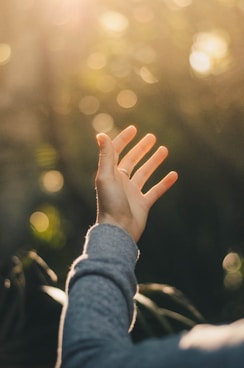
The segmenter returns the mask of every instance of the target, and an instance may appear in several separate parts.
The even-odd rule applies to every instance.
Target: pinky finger
[[[177,180],[178,178],[178,174],[174,171],[172,171],[166,175],[163,179],[149,190],[144,196],[147,201],[149,208],[165,193],[172,187]]]

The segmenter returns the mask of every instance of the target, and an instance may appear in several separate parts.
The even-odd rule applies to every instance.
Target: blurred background
[[[138,282],[166,283],[175,286],[188,296],[201,313],[211,322],[231,321],[244,315],[244,129],[244,0],[72,0],[9,0],[0,2],[0,259],[1,281],[5,289],[11,287],[6,269],[13,256],[22,257],[25,252],[35,250],[56,274],[55,284],[62,290],[71,261],[82,251],[83,239],[87,229],[95,220],[95,203],[94,176],[96,171],[98,151],[94,136],[99,132],[107,132],[112,138],[129,124],[135,124],[139,130],[138,139],[149,131],[157,135],[159,144],[166,145],[170,153],[165,165],[157,171],[150,185],[171,169],[179,172],[179,181],[152,209],[146,230],[140,242],[142,255],[137,267]]]

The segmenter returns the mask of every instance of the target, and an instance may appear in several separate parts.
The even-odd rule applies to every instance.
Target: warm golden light
[[[126,108],[126,109],[131,108],[135,106],[137,102],[137,98],[138,99],[136,94],[134,91],[127,89],[126,90],[122,90],[118,95],[117,98],[117,102],[121,107]]]
[[[45,191],[46,190],[47,192],[54,193],[60,191],[63,187],[64,183],[64,179],[62,173],[56,170],[51,170],[42,174],[41,179],[41,183]]]
[[[225,71],[228,65],[230,60],[229,49],[229,40],[228,36],[225,32],[217,31],[212,32],[205,32],[199,33],[195,36],[195,40],[192,47],[192,51],[189,58],[192,69],[198,73],[207,75],[210,74],[216,74]]]
[[[211,60],[209,56],[205,53],[200,51],[193,51],[190,56],[190,63],[193,69],[199,73],[206,74],[211,70]]]
[[[93,120],[92,123],[94,129],[98,132],[102,132],[106,133],[113,129],[114,125],[114,121],[113,117],[109,114],[105,113],[101,113],[97,115],[96,115]]]
[[[62,220],[61,214],[58,208],[48,203],[45,203],[37,210],[31,215],[29,220],[33,234],[37,238],[42,241],[47,242],[51,246],[57,248],[61,248],[64,246],[65,242],[64,224]]]
[[[3,65],[7,64],[10,60],[12,51],[11,52],[11,48],[9,44],[4,43],[0,43],[0,66]]]
[[[40,233],[44,232],[48,229],[49,225],[49,221],[48,216],[44,213],[40,211],[35,211],[30,217],[30,223],[36,231]]]
[[[106,30],[117,33],[120,33],[124,31],[128,28],[129,24],[128,18],[122,14],[118,12],[112,11],[105,11],[100,17],[100,22],[101,24]]]

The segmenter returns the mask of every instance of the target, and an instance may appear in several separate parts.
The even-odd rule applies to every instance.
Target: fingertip
[[[146,137],[150,137],[155,143],[157,139],[157,138],[155,134],[151,133],[148,133],[147,135],[146,133]]]
[[[172,171],[169,173],[171,176],[172,180],[177,181],[179,176],[177,172],[176,171]]]
[[[168,148],[165,146],[159,146],[158,151],[162,153],[164,157],[167,157],[169,153]]]
[[[125,130],[129,133],[130,133],[131,137],[135,137],[137,133],[137,129],[135,125],[131,124],[133,125],[129,125]]]
[[[137,129],[135,125],[132,124],[128,126],[127,129],[134,129],[132,130],[137,131]]]
[[[96,135],[96,139],[98,144],[100,148],[103,147],[106,140],[106,135],[103,133],[99,133]]]

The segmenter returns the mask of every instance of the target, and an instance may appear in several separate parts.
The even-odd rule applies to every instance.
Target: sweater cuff
[[[89,257],[93,255],[100,255],[104,257],[104,255],[108,255],[107,251],[109,251],[109,255],[113,257],[117,257],[123,260],[132,267],[134,268],[137,261],[139,257],[139,250],[135,242],[128,232],[118,226],[104,223],[105,224],[96,224],[89,229],[86,236],[86,240],[84,245],[83,256],[89,254]]]

